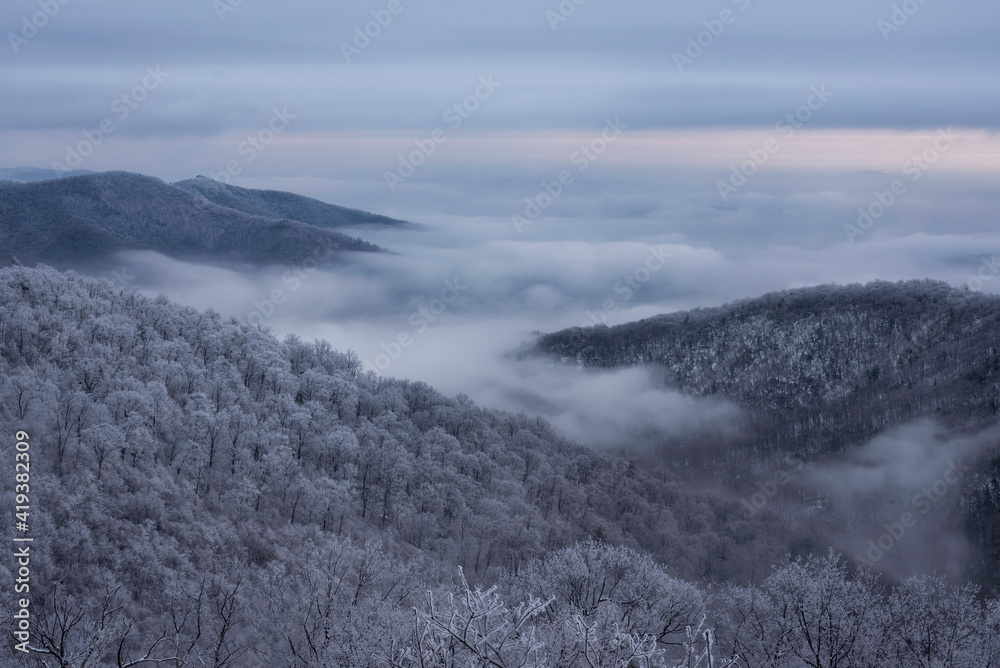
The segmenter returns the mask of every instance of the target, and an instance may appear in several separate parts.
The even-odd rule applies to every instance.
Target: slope
[[[945,283],[928,280],[844,286],[829,285],[779,292],[718,307],[673,313],[613,327],[574,328],[540,337],[532,351],[584,366],[607,368],[648,364],[661,368],[663,383],[695,395],[724,395],[744,407],[756,423],[755,455],[818,438],[837,448],[866,438],[887,427],[927,414],[964,421],[991,421],[1000,408],[1000,297],[951,288]]]
[[[604,368],[647,364],[658,369],[664,384],[697,395],[721,395],[733,400],[747,412],[749,427],[733,441],[715,444],[662,437],[644,445],[655,459],[667,457],[675,469],[690,466],[689,473],[748,495],[758,491],[795,457],[810,462],[811,470],[836,471],[852,461],[858,473],[875,470],[873,461],[859,461],[876,435],[907,441],[899,455],[914,451],[912,433],[892,431],[930,418],[944,430],[933,437],[941,448],[949,441],[982,432],[997,423],[1000,409],[1000,297],[926,280],[846,286],[831,285],[779,292],[714,308],[672,313],[614,327],[575,328],[540,337],[532,353],[557,356],[562,362]],[[964,531],[969,541],[971,575],[994,589],[1000,582],[995,569],[1000,550],[1000,445],[990,435],[960,492],[935,501],[935,511],[948,529]],[[844,479],[837,490],[812,487],[809,477],[799,477],[786,488],[784,508],[774,503],[770,509],[823,528],[828,536],[856,535],[859,527],[858,503],[876,531],[902,512],[914,510],[911,496],[894,497],[892,479],[886,479],[885,496],[860,500],[849,495],[853,481]]]
[[[296,221],[253,215],[225,207],[205,206],[191,194],[155,178],[124,172],[108,172],[32,183],[0,182],[0,256],[15,256],[28,263],[44,262],[65,267],[105,260],[117,252],[127,250],[153,250],[175,258],[215,261],[240,261],[258,264],[293,264],[322,250],[323,258],[344,251],[379,252],[379,248],[362,240]]]
[[[447,398],[426,385],[363,373],[358,357],[290,337],[281,343],[265,331],[91,280],[46,268],[0,268],[0,429],[31,433],[35,525],[45,532],[48,551],[36,568],[81,593],[100,586],[100,573],[114,564],[114,577],[140,599],[238,558],[260,572],[274,562],[296,564],[310,549],[340,538],[385,543],[385,551],[407,559],[419,557],[436,570],[462,567],[472,581],[490,581],[504,568],[515,570],[532,558],[590,536],[646,550],[683,576],[713,579],[745,575],[747,554],[770,560],[786,550],[783,528],[742,520],[738,504],[689,489],[665,469],[643,471],[617,455],[592,451],[563,440],[543,420],[480,408],[464,397]]]
[[[357,357],[291,337],[279,342],[266,331],[46,267],[0,269],[0,433],[0,457],[24,463],[22,498],[30,537],[32,665],[124,665],[367,666],[421,665],[417,660],[392,664],[384,658],[407,644],[419,652],[464,604],[489,603],[482,622],[502,628],[511,607],[533,595],[553,596],[552,609],[538,617],[538,637],[551,657],[534,665],[582,666],[579,632],[598,634],[617,647],[653,632],[664,650],[699,619],[707,596],[678,576],[700,581],[763,579],[788,548],[787,525],[741,518],[738,505],[693,490],[666,470],[639,467],[620,456],[583,449],[559,437],[544,421],[478,407],[465,397],[447,398],[426,385],[363,373]],[[814,632],[858,644],[858,657],[881,645],[904,652],[908,636],[892,637],[913,607],[949,600],[947,612],[932,618],[935,633],[963,623],[963,643],[975,648],[990,640],[1000,608],[979,606],[967,591],[951,592],[933,582],[917,580],[905,605],[891,607],[869,577],[849,580],[847,570],[834,558],[793,563],[773,572],[761,589],[715,589],[720,637],[728,648],[773,640],[770,627],[744,623],[746,610],[786,623],[777,643],[804,643]],[[458,565],[472,584],[497,582],[503,594],[468,592],[451,599]],[[829,609],[872,612],[800,630],[796,620],[828,613]],[[428,589],[444,625],[423,627]],[[442,648],[459,657],[447,665],[473,665],[444,636]],[[0,577],[14,581],[14,561],[2,560]],[[6,521],[0,534],[10,545],[16,526]]]
[[[329,204],[315,199],[281,191],[250,189],[225,184],[202,176],[178,182],[171,185],[214,204],[253,215],[289,219],[331,229],[372,225],[394,227],[413,227],[412,223],[362,211]]]

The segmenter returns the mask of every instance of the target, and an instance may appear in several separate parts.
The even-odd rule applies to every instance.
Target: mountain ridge
[[[213,204],[255,215],[278,218],[285,218],[326,228],[335,229],[342,227],[375,226],[404,227],[416,227],[415,224],[368,212],[329,204],[313,198],[275,190],[250,189],[223,183],[203,176],[171,183],[173,186],[202,197]]]
[[[252,264],[294,264],[321,251],[327,260],[347,251],[382,252],[381,247],[326,227],[282,217],[264,216],[206,202],[203,196],[153,177],[118,170],[29,183],[0,182],[0,255],[16,256],[25,263],[42,262],[66,269],[107,262],[117,251],[152,250],[175,258],[214,262],[240,261]],[[389,221],[395,225],[396,220],[360,213],[356,220]],[[324,205],[342,213],[341,223],[350,210]],[[297,201],[298,196],[289,194],[284,203]],[[312,206],[318,201],[301,198]]]
[[[1000,332],[1000,297],[925,279],[895,282],[880,281],[842,286],[834,284],[778,291],[713,307],[664,314],[616,326],[575,327],[540,336],[527,353],[553,356],[584,366],[607,368],[648,364],[662,369],[665,385],[696,395],[724,394],[752,410],[770,412],[815,410],[817,402],[835,402],[854,392],[888,384],[935,382],[935,373],[959,384],[973,374],[988,392],[972,400],[977,414],[984,417],[995,415],[1000,404],[1000,374],[996,337],[988,336],[993,327]],[[934,356],[963,335],[979,341],[964,362],[968,368],[950,378]],[[818,359],[838,345],[843,354],[839,359]],[[752,384],[745,382],[746,374],[773,374]],[[837,324],[850,328],[850,333],[835,330]]]

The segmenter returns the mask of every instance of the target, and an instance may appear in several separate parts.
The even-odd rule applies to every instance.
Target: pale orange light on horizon
[[[904,162],[934,147],[939,130],[905,132],[879,129],[865,130],[798,130],[791,136],[773,129],[699,129],[695,130],[628,130],[600,155],[600,162],[641,167],[728,167],[748,159],[747,150],[760,150],[771,139],[777,146],[767,160],[775,166],[796,169],[827,169],[897,171]],[[566,163],[571,155],[600,136],[600,132],[526,132],[479,133],[463,132],[452,134],[438,149],[442,155],[434,160],[481,164],[542,163],[556,165]],[[291,135],[283,142],[290,148],[308,151],[325,150],[352,154],[387,155],[403,154],[415,149],[414,139],[423,137],[399,133],[324,133]],[[954,133],[956,140],[938,163],[946,169],[964,171],[1000,171],[1000,137],[985,130],[955,128]]]
[[[656,170],[661,169],[703,169],[726,173],[748,159],[747,151],[760,151],[770,139],[778,148],[767,158],[767,171],[809,170],[851,172],[869,170],[898,174],[905,162],[933,147],[939,132],[932,130],[906,132],[886,129],[798,130],[791,138],[772,128],[740,129],[635,130],[628,128],[593,163],[600,169]],[[298,132],[293,128],[275,136],[252,164],[239,151],[248,134],[235,132],[209,137],[183,136],[170,139],[112,135],[81,167],[94,170],[121,169],[182,178],[223,169],[228,161],[236,161],[247,172],[244,178],[268,178],[270,171],[329,178],[335,175],[380,180],[384,172],[396,169],[400,157],[416,150],[415,140],[427,142],[431,132],[374,131]],[[589,131],[525,131],[479,132],[464,129],[449,133],[426,162],[434,169],[483,170],[516,174],[550,172],[572,168],[571,155],[601,136],[601,125]],[[962,173],[993,175],[1000,171],[1000,136],[986,129],[956,129],[956,142],[935,165],[935,174]],[[49,133],[0,133],[0,145],[7,157],[3,166],[30,165],[48,167],[53,160],[63,160],[67,145],[80,140],[79,132]]]

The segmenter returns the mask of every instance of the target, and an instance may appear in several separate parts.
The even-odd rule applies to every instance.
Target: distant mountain
[[[203,176],[178,182],[172,185],[214,204],[253,215],[289,219],[331,229],[362,226],[414,227],[414,224],[379,215],[329,204],[315,199],[281,191],[250,189],[225,184]]]
[[[13,168],[0,168],[0,181],[31,182],[35,182],[59,178],[69,176],[76,176],[90,174],[94,173],[88,170],[74,170],[62,172],[57,170],[22,166]]]
[[[0,182],[0,257],[15,256],[24,263],[46,262],[58,267],[76,267],[108,259],[115,253],[128,250],[152,250],[175,258],[217,261],[240,261],[258,264],[293,264],[307,257],[326,259],[340,251],[381,251],[376,245],[318,226],[276,215],[258,215],[239,209],[209,203],[189,187],[177,187],[151,177],[125,172],[107,172],[32,183]]]

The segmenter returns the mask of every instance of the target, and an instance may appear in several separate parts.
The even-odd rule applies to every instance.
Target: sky
[[[276,333],[328,339],[338,348],[356,350],[371,370],[425,380],[448,392],[465,392],[487,404],[542,413],[579,440],[599,440],[633,420],[662,420],[665,428],[686,428],[686,398],[661,393],[641,370],[601,376],[514,362],[509,357],[537,331],[638,318],[808,285],[930,277],[991,292],[1000,291],[995,254],[1000,247],[1000,46],[1000,5],[992,0],[868,0],[556,1],[385,0],[265,3],[261,0],[6,0],[0,8],[0,91],[0,165],[137,171],[173,182],[202,174],[241,186],[280,189],[420,223],[420,231],[360,230],[358,234],[393,251],[393,256],[353,256],[338,267],[305,275],[293,290],[279,267],[251,274],[137,254],[123,256],[120,272],[141,289],[245,319],[257,312]],[[704,415],[733,415],[734,407],[712,404]],[[274,290],[283,290],[281,305],[269,302]]]

